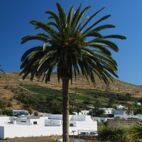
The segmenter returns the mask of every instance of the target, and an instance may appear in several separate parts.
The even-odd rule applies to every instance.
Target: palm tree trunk
[[[62,85],[63,93],[62,91],[63,95],[63,142],[69,142],[69,98],[68,91],[69,83],[69,79],[67,78],[63,78],[62,81]]]

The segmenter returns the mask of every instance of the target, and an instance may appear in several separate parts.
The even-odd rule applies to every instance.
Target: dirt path
[[[55,136],[53,137],[54,136],[50,137],[35,137],[21,138],[8,139],[4,140],[0,140],[0,142],[57,142],[57,139],[61,138],[60,137],[56,138],[58,137],[55,138]],[[98,142],[95,140],[90,140],[76,139],[70,138],[70,142]]]

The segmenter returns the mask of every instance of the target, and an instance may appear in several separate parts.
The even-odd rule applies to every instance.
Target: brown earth
[[[10,139],[0,140],[0,142],[54,142],[56,138],[57,139],[58,138],[50,137],[28,137],[26,138],[18,138]]]
[[[0,142],[57,142],[58,139],[60,139],[60,137],[50,136],[52,137],[34,137],[20,138],[8,139],[4,140],[0,140]],[[83,139],[85,140],[80,139],[82,140],[74,138],[70,138],[70,142],[98,142],[98,141],[94,139],[93,140],[89,140]]]
[[[33,93],[20,85],[23,84],[33,84],[38,85],[44,87],[52,88],[56,89],[60,89],[61,88],[61,84],[57,79],[56,74],[53,74],[51,78],[51,81],[46,84],[43,82],[42,82],[39,80],[38,82],[36,78],[32,83],[29,79],[22,80],[22,77],[17,73],[0,73],[0,99],[5,100],[7,103],[7,107],[9,108],[18,109],[23,108],[23,104],[15,99],[14,100],[14,95],[18,92],[30,92],[31,95]],[[134,95],[136,97],[142,97],[142,87],[135,85],[123,82],[118,80],[114,80],[113,82],[108,85],[106,85],[101,81],[98,79],[96,79],[96,84],[92,84],[87,81],[84,77],[80,76],[74,80],[73,81],[71,85],[70,83],[70,88],[76,88],[93,89],[104,90],[108,90],[114,92],[128,94],[126,93]]]
[[[111,91],[118,92],[122,92],[134,94],[135,96],[142,97],[142,87],[137,85],[135,85],[128,83],[117,80],[115,80],[111,83],[109,85],[105,85],[103,82],[98,79],[96,79],[96,84],[89,83],[84,77],[80,76],[79,77],[75,79],[77,80],[73,80],[72,84],[70,84],[70,88],[77,88],[92,89],[96,88],[97,89],[104,90],[109,89]],[[8,91],[6,87],[12,87],[16,88],[18,86],[23,83],[24,84],[34,84],[45,87],[60,89],[61,87],[61,82],[58,82],[56,75],[57,74],[53,74],[51,78],[51,81],[46,84],[46,83],[39,81],[35,80],[31,82],[29,79],[22,80],[22,77],[17,73],[0,73],[1,78],[0,79],[0,94],[7,94],[12,95],[12,93]],[[25,89],[24,87],[23,89]]]

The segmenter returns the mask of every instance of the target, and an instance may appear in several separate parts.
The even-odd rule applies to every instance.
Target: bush
[[[98,134],[98,139],[102,141],[115,142],[125,142],[126,141],[125,130],[126,129],[118,127],[112,128],[106,126],[102,126],[99,131]]]
[[[31,110],[33,109],[27,108],[27,110],[29,113],[31,115],[33,111]]]
[[[135,115],[138,114],[142,114],[142,107],[140,106],[141,107],[137,107],[134,109],[134,113]]]
[[[89,113],[91,116],[104,117],[105,115],[105,113],[103,109],[95,108],[96,109],[92,109]]]
[[[34,116],[39,116],[38,112],[34,112]]]
[[[2,113],[3,115],[12,116],[13,114],[12,110],[8,109],[4,109],[3,111],[2,109]]]
[[[5,107],[6,103],[2,100],[0,100],[0,109],[3,109]]]
[[[122,127],[112,127],[114,128],[105,126],[103,124],[102,128],[101,126],[98,132],[99,136],[98,134],[98,139],[105,142],[105,141],[110,142],[140,142],[140,141],[142,138],[142,127],[140,124],[136,124],[132,126]]]
[[[132,126],[131,126],[128,131],[127,138],[129,142],[139,142],[140,139],[142,139],[142,126],[140,124],[136,124]]]

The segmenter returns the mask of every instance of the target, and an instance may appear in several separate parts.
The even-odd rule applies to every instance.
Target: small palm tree
[[[2,67],[0,64],[0,72],[3,72]]]
[[[42,45],[31,48],[24,53],[21,59],[22,62],[21,67],[21,72],[24,80],[29,74],[32,81],[34,77],[42,78],[42,80],[46,82],[50,80],[51,75],[53,71],[57,72],[58,81],[62,80],[62,84],[63,106],[63,142],[69,142],[69,94],[68,96],[69,81],[81,74],[94,83],[95,83],[96,77],[97,76],[106,83],[107,83],[115,77],[117,77],[116,70],[117,72],[117,65],[116,61],[112,57],[111,50],[118,52],[118,47],[115,43],[110,40],[111,38],[124,39],[126,38],[121,35],[104,35],[101,31],[115,27],[114,25],[108,24],[100,25],[104,20],[108,19],[111,15],[107,15],[95,21],[91,25],[89,24],[103,9],[103,8],[94,13],[89,17],[85,18],[83,15],[89,10],[90,6],[86,7],[81,11],[81,6],[76,10],[72,6],[67,15],[61,5],[57,3],[58,14],[52,11],[45,12],[49,15],[48,22],[45,23],[40,21],[34,20],[31,21],[31,24],[35,26],[36,29],[41,29],[45,32],[34,35],[29,35],[22,38],[22,44],[28,41],[33,40],[37,40],[42,41]]]

